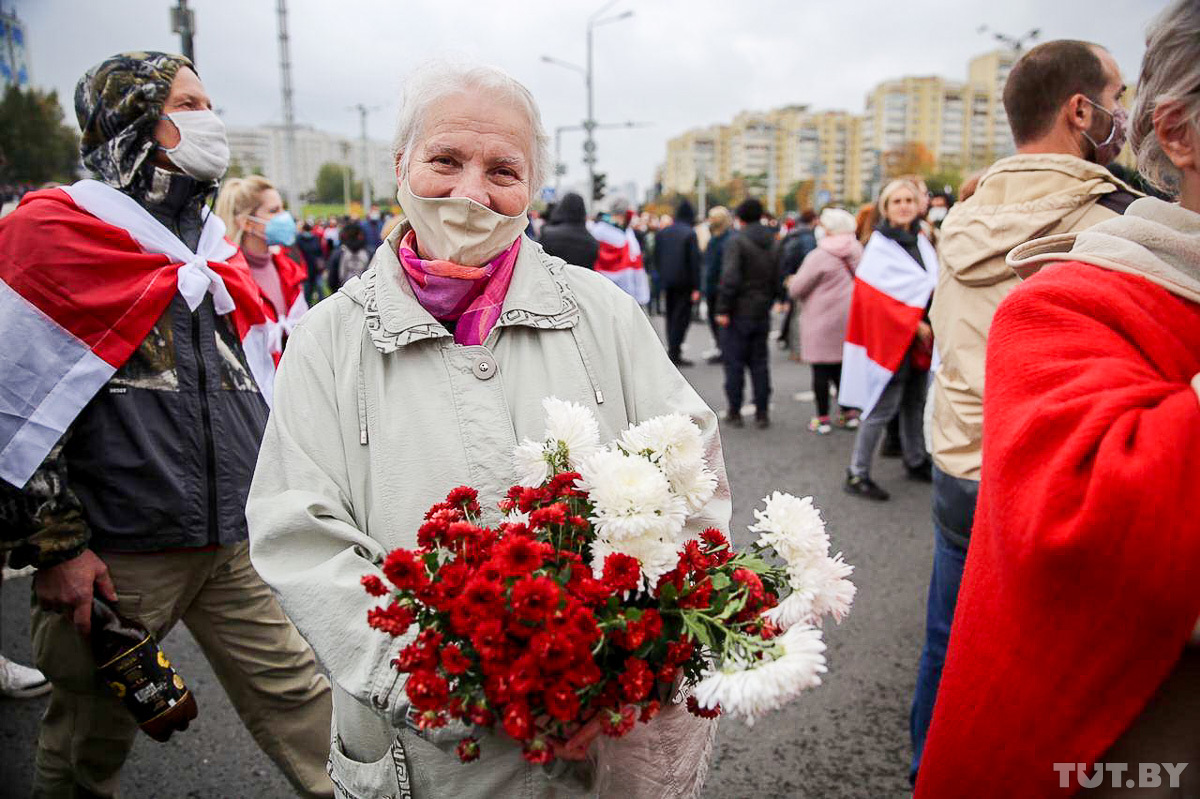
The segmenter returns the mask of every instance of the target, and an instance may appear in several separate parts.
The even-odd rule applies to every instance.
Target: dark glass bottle
[[[174,670],[153,636],[141,625],[118,614],[112,604],[98,596],[93,596],[91,646],[101,679],[116,696],[122,700],[144,732],[157,741],[167,741],[175,730],[187,730],[189,722],[197,716],[198,709],[194,698],[182,679]]]

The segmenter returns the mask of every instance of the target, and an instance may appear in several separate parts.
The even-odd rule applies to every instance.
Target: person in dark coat
[[[586,209],[583,198],[578,193],[567,193],[556,207],[541,233],[540,242],[547,253],[561,258],[569,264],[593,269],[598,249],[598,243],[586,228]]]
[[[779,247],[779,265],[781,282],[796,273],[809,253],[816,249],[817,245],[814,228],[817,217],[813,210],[807,209],[800,216],[798,223],[782,240]],[[795,304],[788,300],[788,309],[780,329],[780,345],[785,349],[790,348],[793,343],[791,335]]]
[[[716,347],[716,353],[707,359],[710,364],[722,363],[721,346],[721,331],[716,321],[716,309],[724,250],[726,243],[732,234],[732,216],[724,206],[717,206],[709,210],[708,223],[711,236],[704,250],[704,293],[710,327]]]
[[[310,222],[306,222],[297,237],[296,246],[302,256],[307,268],[307,277],[304,290],[306,302],[311,306],[320,301],[321,295],[319,280],[323,269],[322,244],[321,237],[314,233],[313,226]]]
[[[717,300],[717,323],[723,330],[722,350],[725,364],[725,389],[729,405],[726,421],[736,427],[742,426],[741,407],[743,398],[745,371],[750,370],[756,411],[756,425],[761,428],[769,427],[768,403],[771,390],[767,341],[770,330],[770,313],[774,303],[782,299],[782,294],[774,229],[761,224],[763,209],[760,200],[749,198],[739,205],[735,214],[744,226],[726,243]]]
[[[700,300],[701,270],[701,253],[694,228],[695,214],[690,202],[685,199],[680,201],[672,224],[658,232],[655,241],[655,262],[661,287],[665,296],[668,354],[672,362],[678,366],[692,366],[693,362],[682,357],[681,350],[691,319],[693,304]]]

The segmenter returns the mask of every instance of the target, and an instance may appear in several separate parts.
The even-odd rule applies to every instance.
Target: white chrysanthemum
[[[748,530],[761,533],[756,543],[761,547],[771,547],[788,563],[806,563],[817,557],[827,556],[829,548],[829,539],[819,511],[814,505],[811,496],[800,499],[790,494],[775,492],[764,500],[766,506],[763,512],[755,509],[754,513],[758,522],[750,526]]]
[[[633,557],[640,563],[640,579],[639,590],[650,591],[656,586],[660,578],[678,565],[679,549],[675,543],[661,540],[650,536],[640,538],[622,541],[616,544],[602,538],[595,539],[591,544],[592,558],[591,564],[595,577],[600,578],[603,572],[604,561],[608,555],[617,552]]]
[[[705,507],[714,495],[717,485],[717,478],[715,474],[703,466],[703,461],[698,461],[692,469],[680,469],[676,473],[667,475],[672,491],[684,500],[689,514],[696,514]]]
[[[631,454],[642,454],[654,461],[670,476],[679,471],[690,471],[698,464],[703,467],[703,443],[700,430],[690,418],[681,414],[670,414],[652,418],[627,429],[621,436],[620,446]]]
[[[778,605],[762,613],[762,617],[770,621],[783,630],[787,630],[800,623],[813,623],[813,592],[809,590],[798,590],[794,588]]]
[[[762,616],[784,629],[799,623],[820,625],[822,616],[830,613],[838,623],[847,616],[857,588],[847,578],[853,571],[853,566],[844,562],[840,552],[834,559],[824,555],[815,556],[805,561],[789,563],[787,567],[788,582],[791,592],[779,605],[764,612]]]
[[[588,409],[577,403],[561,400],[555,397],[546,397],[542,402],[546,417],[546,441],[552,445],[560,442],[567,451],[569,463],[572,468],[577,469],[579,464],[599,448],[599,427],[594,414]]]
[[[676,541],[686,521],[686,504],[683,499],[673,494],[666,478],[660,470],[644,458],[628,456],[616,449],[604,449],[595,453],[580,464],[580,488],[588,492],[595,511],[591,519],[598,535],[615,544],[624,540],[641,538],[647,536],[664,541]]]
[[[824,655],[825,648],[820,629],[801,624],[792,627],[775,639],[774,659],[747,661],[735,658],[725,662],[719,669],[709,669],[694,691],[700,707],[710,709],[720,705],[725,712],[742,718],[749,726],[762,715],[781,706],[802,691],[820,684],[820,675],[827,670]]]
[[[853,566],[845,562],[840,551],[836,556],[823,558],[816,569],[817,573],[813,588],[812,612],[818,623],[821,617],[827,614],[831,615],[837,623],[841,622],[849,612],[856,593],[856,587],[848,578],[853,571]]]
[[[502,522],[512,524],[529,524],[530,520],[530,513],[518,510],[515,508],[503,516]]]
[[[539,442],[527,439],[514,449],[513,458],[513,464],[518,486],[538,487],[545,483],[551,476],[551,469],[545,442]]]

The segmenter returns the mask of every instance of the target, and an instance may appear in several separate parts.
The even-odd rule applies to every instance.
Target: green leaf
[[[720,591],[730,586],[732,582],[731,578],[723,571],[719,571],[712,575],[711,580],[712,587],[714,591]]]

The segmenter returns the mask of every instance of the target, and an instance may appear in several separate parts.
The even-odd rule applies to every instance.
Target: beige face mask
[[[405,178],[399,185],[397,199],[414,231],[423,257],[444,260],[464,266],[480,266],[487,263],[509,247],[522,233],[529,222],[524,213],[513,216],[502,215],[473,200],[463,197],[430,198],[413,195]]]

